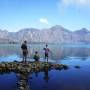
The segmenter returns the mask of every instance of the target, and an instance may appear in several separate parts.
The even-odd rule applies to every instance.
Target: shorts
[[[45,53],[45,57],[48,57],[48,53]]]
[[[27,57],[25,56],[27,56],[27,51],[23,51],[23,56]]]

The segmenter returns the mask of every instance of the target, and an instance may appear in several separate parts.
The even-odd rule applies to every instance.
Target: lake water
[[[61,63],[66,64],[70,67],[68,69],[64,70],[50,70],[47,72],[39,72],[30,74],[28,80],[28,85],[29,85],[31,90],[90,90],[90,45],[49,45],[49,47],[51,51],[49,61],[53,61],[55,63]],[[18,61],[22,60],[22,56],[21,52],[20,45],[0,45],[0,61],[12,61],[16,60]],[[15,73],[11,72],[11,73],[4,74],[0,74],[0,90],[18,90],[16,89],[17,87],[16,82],[18,81],[17,77]],[[43,56],[44,56],[43,52],[44,54],[43,47],[44,49],[44,44],[41,45],[37,44],[39,45],[31,44],[33,45],[28,45],[29,52],[30,52],[28,56],[28,60],[32,60],[33,53],[37,50],[38,51],[39,51],[41,58],[42,61],[44,61]],[[81,68],[75,68],[75,66],[79,66]]]
[[[62,59],[66,60],[64,59],[71,58],[80,58],[84,59],[89,58],[90,54],[90,45],[62,45],[58,44],[60,45],[49,45],[48,47],[50,48],[51,52],[49,54],[49,60],[58,61],[62,60]],[[20,47],[21,47],[20,45],[6,44],[1,44],[0,47],[0,62],[5,61],[15,61],[13,60],[21,61],[22,59],[22,52]],[[44,58],[44,51],[43,49],[45,45],[43,44],[36,44],[38,45],[34,44],[30,44],[32,45],[28,45],[28,49],[29,53],[28,56],[28,60],[32,60],[33,55],[35,51],[38,51],[40,55],[42,61]]]

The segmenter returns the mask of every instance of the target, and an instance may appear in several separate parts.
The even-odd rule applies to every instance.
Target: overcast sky
[[[20,29],[24,28],[28,28],[32,27],[40,29],[43,28],[48,28],[55,25],[60,25],[66,28],[74,31],[75,30],[81,29],[81,28],[85,27],[90,30],[90,0],[0,0],[0,29],[7,29],[9,31],[18,31]]]

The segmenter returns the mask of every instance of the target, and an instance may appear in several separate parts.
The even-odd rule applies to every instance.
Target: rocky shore
[[[17,83],[17,87],[18,89],[16,90],[30,90],[30,88],[28,84],[28,77],[30,74],[36,72],[34,73],[38,72],[42,72],[42,71],[46,73],[46,75],[45,79],[48,80],[48,75],[47,77],[48,71],[48,70],[53,69],[60,70],[64,69],[64,70],[68,69],[68,66],[63,64],[56,64],[44,62],[35,62],[37,61],[33,62],[19,62],[16,61],[12,62],[1,62],[0,65],[0,73],[15,72],[17,77],[19,78],[18,82],[15,83]]]
[[[0,73],[7,72],[18,72],[16,73],[20,72],[18,73],[23,73],[27,72],[30,73],[38,70],[41,71],[45,69],[66,69],[69,67],[67,65],[61,64],[57,64],[42,62],[25,62],[27,63],[23,62],[18,62],[14,61],[16,62],[1,62],[0,65]]]

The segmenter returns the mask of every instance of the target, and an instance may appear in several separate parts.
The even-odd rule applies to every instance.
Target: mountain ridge
[[[29,28],[26,28],[18,30],[20,31],[14,32],[9,32],[6,30],[1,30],[0,28],[0,43],[20,43],[24,41],[25,40],[29,41],[28,42],[28,43],[33,42],[37,43],[36,42],[52,43],[62,43],[69,44],[67,43],[71,44],[84,43],[89,43],[90,41],[90,31],[88,29],[84,28],[80,29],[81,30],[71,31],[65,28],[60,25],[56,25],[50,28],[44,29],[31,28],[33,27]]]

